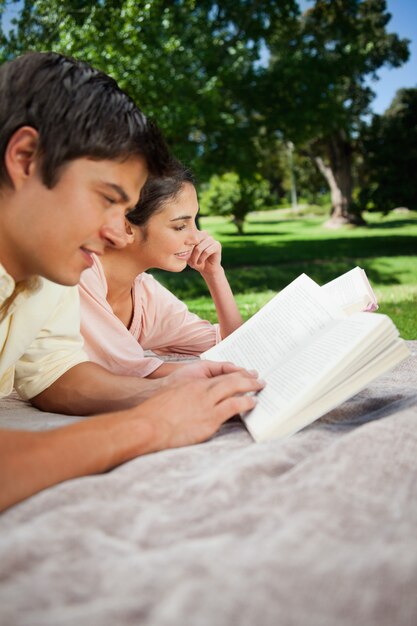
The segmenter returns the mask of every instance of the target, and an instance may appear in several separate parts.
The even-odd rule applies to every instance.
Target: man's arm
[[[31,433],[27,432],[0,430],[0,509],[4,509],[50,486],[72,478],[104,472],[136,456],[165,449],[200,443],[213,435],[224,421],[236,414],[252,409],[256,401],[255,397],[241,394],[259,391],[264,384],[243,370],[222,374],[234,367],[229,364],[209,364],[205,366],[207,378],[196,378],[184,383],[181,377],[172,379],[173,384],[136,407],[122,411],[103,414],[51,431]],[[186,371],[190,366],[184,366],[180,372]],[[179,371],[172,376],[178,377]]]
[[[97,364],[87,361],[76,365],[68,370],[46,389],[31,399],[32,404],[41,410],[72,415],[90,415],[133,407],[153,395],[158,389],[167,384],[164,380],[150,380],[137,377],[120,376],[113,374]]]
[[[40,410],[71,415],[91,415],[134,407],[159,391],[173,385],[182,385],[191,379],[210,378],[221,373],[230,373],[243,370],[230,363],[223,363],[219,364],[209,361],[197,361],[189,364],[171,363],[163,364],[157,371],[163,368],[160,376],[155,376],[155,379],[123,376],[113,374],[97,364],[88,361],[76,365],[70,369],[45,390],[29,400]]]

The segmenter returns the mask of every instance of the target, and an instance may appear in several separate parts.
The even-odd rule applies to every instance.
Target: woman
[[[83,273],[80,285],[81,311],[81,330],[90,359],[103,365],[115,373],[153,378],[165,376],[182,364],[165,362],[156,356],[145,357],[144,351],[151,351],[158,355],[174,354],[197,356],[231,333],[243,323],[221,263],[221,245],[205,232],[198,230],[195,223],[198,207],[197,196],[190,173],[179,165],[171,176],[160,179],[149,179],[143,188],[138,205],[126,217],[126,232],[128,243],[123,249],[109,247],[103,257],[94,257],[94,265]],[[214,325],[190,312],[184,304],[146,272],[150,267],[175,272],[181,271],[188,265],[200,272],[208,287],[215,305],[219,323]]]

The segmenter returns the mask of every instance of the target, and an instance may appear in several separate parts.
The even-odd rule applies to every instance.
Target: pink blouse
[[[149,274],[143,273],[136,277],[133,288],[133,302],[134,310],[131,324],[128,330],[114,313],[106,299],[108,288],[102,265],[98,258],[94,256],[94,265],[83,273],[79,287],[81,306],[81,332],[84,338],[86,351],[90,359],[117,374],[146,377],[164,363],[161,359],[152,356],[148,357],[143,353],[148,350],[161,355],[175,353],[185,355],[198,356],[221,340],[219,325],[203,320],[188,310],[187,306]]]

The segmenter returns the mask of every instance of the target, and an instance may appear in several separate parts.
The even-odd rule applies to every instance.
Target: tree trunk
[[[341,132],[330,137],[326,145],[330,165],[326,165],[321,156],[314,156],[314,160],[319,170],[326,180],[330,189],[332,206],[330,219],[325,224],[330,227],[337,227],[346,224],[365,224],[365,222],[360,214],[352,211],[351,207],[353,183],[352,178],[352,148],[349,142],[343,136]]]
[[[233,216],[232,219],[232,221],[235,225],[237,229],[239,235],[243,235],[244,229],[243,231],[244,220],[242,217],[238,216]]]

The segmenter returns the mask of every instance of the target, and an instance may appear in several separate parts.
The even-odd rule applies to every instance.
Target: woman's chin
[[[183,271],[187,266],[187,261],[182,259],[176,259],[174,262],[162,264],[162,263],[156,268],[158,269],[169,272],[174,273],[178,273]]]

